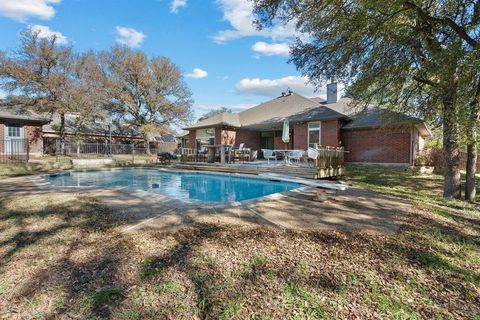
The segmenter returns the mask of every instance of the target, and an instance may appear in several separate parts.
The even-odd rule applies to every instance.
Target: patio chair
[[[208,149],[204,146],[200,146],[202,147],[199,149],[197,154],[196,157],[197,162],[206,162]]]
[[[238,148],[235,153],[235,157],[234,158],[238,159],[238,160],[243,162],[248,161],[250,161],[251,157],[250,153],[251,151],[250,149],[245,147],[245,143],[240,143]]]
[[[305,152],[302,150],[294,150],[290,152],[289,152],[287,156],[287,161],[290,162],[294,161],[298,164],[300,164],[300,162],[303,158]]]
[[[319,151],[317,149],[309,147],[307,151],[307,162],[310,167],[310,161],[308,160],[312,160],[312,161],[315,167],[315,163],[319,155]]]
[[[276,164],[277,159],[276,155],[274,151],[270,149],[261,149],[263,153],[263,156],[266,160],[267,158],[267,162],[268,166],[269,164],[270,159],[274,159]]]

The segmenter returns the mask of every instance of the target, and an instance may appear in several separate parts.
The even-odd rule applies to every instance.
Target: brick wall
[[[274,149],[285,149],[285,144],[282,139],[281,132],[279,132],[278,136],[274,136]],[[287,144],[286,148],[289,149],[293,149],[293,146],[294,140],[292,136],[290,138],[290,142]]]
[[[308,146],[308,127],[307,123],[296,123],[298,124],[294,124],[293,128],[294,132],[293,143],[293,149],[307,150]]]
[[[222,128],[220,127],[215,127],[215,134],[214,143],[217,144],[221,144],[222,142]]]
[[[192,148],[192,149],[196,148],[196,130],[190,130],[189,132],[188,139],[188,143],[187,148]]]
[[[35,154],[43,154],[43,133],[41,125],[35,125],[31,124],[31,125],[26,124],[23,126],[24,134],[24,138],[29,140],[29,145],[30,153]],[[0,123],[0,151],[3,152],[4,148],[3,142],[5,138],[4,131],[5,133],[5,123]]]
[[[237,131],[236,129],[235,142],[235,147],[238,147],[240,143],[245,143],[245,147],[255,150],[259,151],[261,148],[261,136],[260,132],[246,130],[238,129]]]
[[[42,127],[41,125],[35,126],[37,125],[26,125],[28,126],[24,126],[24,134],[25,138],[29,140],[30,153],[37,154],[42,154],[43,152],[43,134]]]
[[[321,121],[321,145],[328,146],[340,146],[341,140],[340,122],[337,120],[329,120],[325,121]],[[293,148],[296,149],[306,150],[308,147],[308,123],[297,123],[292,127],[294,127]]]
[[[339,146],[341,141],[340,136],[340,124],[339,120],[329,120],[327,121],[321,121],[321,145],[326,146]]]
[[[365,162],[388,163],[410,163],[410,128],[405,128],[397,127],[395,128],[361,129],[347,130],[342,130],[342,136],[345,150],[350,151],[344,155],[347,162]]]

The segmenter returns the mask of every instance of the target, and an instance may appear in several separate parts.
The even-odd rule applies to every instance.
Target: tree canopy
[[[255,10],[260,28],[266,26],[279,19],[285,21],[295,21],[298,29],[304,36],[293,44],[291,61],[317,85],[334,77],[346,83],[351,96],[361,101],[412,113],[443,125],[445,163],[446,161],[444,196],[460,197],[459,144],[462,119],[468,107],[478,105],[480,78],[480,1],[460,0],[395,0],[391,1],[367,0],[340,1],[336,0],[255,0]],[[469,126],[479,124],[475,122]]]
[[[173,125],[181,125],[187,122],[192,116],[191,107],[192,103],[191,92],[183,80],[182,74],[179,68],[166,57],[154,57],[150,59],[141,51],[134,51],[125,46],[115,46],[109,51],[99,53],[104,77],[104,85],[106,92],[105,106],[107,110],[140,131],[144,137],[147,149],[150,135],[167,133]]]

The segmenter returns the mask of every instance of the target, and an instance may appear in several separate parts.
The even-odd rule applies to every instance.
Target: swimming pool
[[[72,171],[60,174],[47,175],[43,178],[53,186],[60,187],[89,187],[108,188],[125,187],[133,190],[140,189],[182,200],[189,200],[207,202],[221,202],[242,201],[256,198],[301,187],[302,185],[292,182],[274,181],[263,179],[236,176],[190,172],[163,171],[154,169],[132,169],[117,170],[96,170]]]

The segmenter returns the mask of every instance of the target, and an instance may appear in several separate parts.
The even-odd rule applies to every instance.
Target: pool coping
[[[30,181],[38,187],[54,190],[63,190],[67,191],[76,190],[101,191],[108,190],[122,192],[141,199],[149,201],[156,201],[164,203],[167,207],[187,209],[196,209],[205,208],[220,209],[244,207],[253,209],[258,202],[264,200],[271,200],[284,198],[293,192],[303,192],[310,191],[316,188],[330,189],[335,191],[344,190],[349,187],[343,185],[323,182],[319,183],[305,179],[277,174],[270,174],[266,173],[255,175],[239,173],[218,172],[195,170],[145,167],[117,167],[115,168],[99,168],[75,169],[65,170],[59,173],[41,174],[30,177]],[[144,189],[138,189],[127,187],[111,187],[111,188],[92,186],[53,186],[43,178],[46,176],[59,175],[75,172],[109,171],[132,170],[152,170],[175,173],[183,173],[242,177],[252,179],[289,182],[304,185],[301,187],[282,192],[273,193],[263,196],[241,201],[215,202],[187,200],[183,200],[161,194],[150,192]]]

